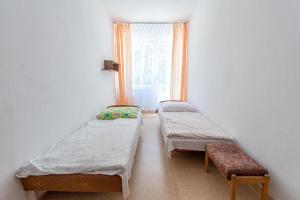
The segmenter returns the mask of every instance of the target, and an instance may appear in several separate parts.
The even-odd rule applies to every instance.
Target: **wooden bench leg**
[[[207,151],[205,151],[205,172],[209,172],[208,171],[209,160]]]
[[[262,200],[267,200],[268,196],[268,190],[270,179],[269,175],[265,175],[264,178],[265,178],[265,182],[262,184],[261,199]]]
[[[234,174],[232,174],[231,177],[231,189],[230,200],[236,200],[236,196],[237,184],[237,176]]]

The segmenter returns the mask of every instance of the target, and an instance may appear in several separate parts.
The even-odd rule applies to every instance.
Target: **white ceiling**
[[[197,7],[199,0],[101,0],[103,3],[103,5],[114,21],[140,22],[166,22],[185,21],[189,21],[193,13],[195,7]]]

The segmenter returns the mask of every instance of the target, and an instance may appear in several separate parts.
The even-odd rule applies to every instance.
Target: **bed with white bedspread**
[[[228,143],[233,143],[233,137],[231,136],[207,118],[201,113],[194,110],[192,111],[182,111],[176,112],[176,109],[169,111],[163,111],[162,105],[164,102],[160,104],[158,112],[162,134],[165,144],[165,150],[170,157],[170,153],[174,150],[184,150],[201,151],[205,151],[205,145],[209,143],[223,142]],[[179,104],[182,102],[176,102]]]
[[[131,119],[124,119],[124,118],[112,120],[94,120],[90,121],[80,128],[60,141],[56,144],[40,154],[35,158],[30,160],[19,169],[16,176],[23,179],[32,176],[54,175],[85,174],[118,175],[122,178],[122,187],[123,197],[127,198],[129,193],[128,182],[131,175],[131,168],[133,164],[135,154],[141,129],[142,118],[140,113],[139,118]]]

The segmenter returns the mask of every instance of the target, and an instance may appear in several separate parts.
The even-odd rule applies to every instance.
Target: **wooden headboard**
[[[162,100],[164,101],[160,101],[160,103],[172,101],[171,102],[173,101],[174,102],[187,102],[184,100]]]
[[[141,108],[139,106],[131,105],[125,105],[121,104],[123,105],[113,105],[107,106],[107,108],[112,107],[132,107]]]

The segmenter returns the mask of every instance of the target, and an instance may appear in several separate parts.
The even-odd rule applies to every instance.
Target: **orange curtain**
[[[174,23],[173,26],[173,43],[172,56],[171,77],[171,99],[177,100],[181,100],[186,101],[187,99],[187,44],[187,23]]]
[[[132,48],[131,35],[130,24],[126,23],[114,23],[114,61],[119,64],[119,69],[116,75],[115,83],[116,87],[116,103],[126,105],[133,105],[132,86]]]

